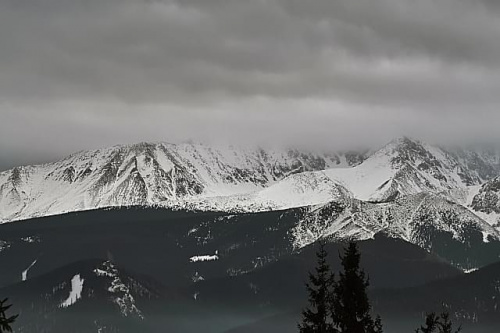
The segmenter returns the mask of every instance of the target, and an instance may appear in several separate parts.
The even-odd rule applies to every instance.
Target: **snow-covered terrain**
[[[364,154],[338,154],[302,153],[296,150],[266,151],[259,149],[237,149],[233,147],[213,147],[197,144],[148,144],[144,143],[130,146],[119,146],[103,149],[76,153],[58,162],[43,165],[18,167],[0,173],[0,222],[4,222],[75,211],[114,206],[147,205],[155,205],[182,206],[191,200],[232,196],[252,193],[263,189],[293,174],[308,171],[356,165],[364,159]]]

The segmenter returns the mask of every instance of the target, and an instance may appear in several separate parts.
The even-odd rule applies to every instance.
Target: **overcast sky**
[[[451,142],[481,140],[500,141],[500,3],[496,0],[146,0],[0,0],[0,170],[19,164],[42,162],[58,158],[77,150],[144,141],[225,140],[230,142],[296,144],[338,147],[381,142],[403,134],[434,140]]]

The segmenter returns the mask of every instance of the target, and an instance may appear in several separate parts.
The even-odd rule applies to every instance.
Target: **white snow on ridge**
[[[347,162],[343,154],[309,153],[304,154],[290,150],[279,150],[241,149],[234,147],[213,147],[197,144],[189,144],[143,143],[129,146],[117,146],[96,150],[76,153],[57,162],[40,165],[18,167],[0,173],[0,223],[38,217],[99,208],[139,205],[152,205],[181,206],[189,200],[250,194],[261,190],[283,179],[292,173],[304,170],[317,170],[336,167],[359,162]]]
[[[110,284],[108,288],[108,292],[112,293],[112,300],[118,307],[123,317],[127,317],[130,315],[137,315],[141,319],[145,318],[137,307],[135,303],[135,299],[132,294],[130,288],[127,284],[123,282],[119,274],[118,270],[112,262],[106,261],[98,268],[94,269],[94,273],[99,277],[105,277],[111,279]]]
[[[299,207],[318,205],[333,201],[342,200],[353,196],[343,185],[327,176],[327,171],[320,171],[318,172],[308,172],[293,174],[280,181],[261,190],[246,194],[187,200],[183,203],[179,203],[179,207],[184,208],[192,209],[234,212],[256,212],[287,209]]]
[[[391,180],[391,179],[395,174],[395,170],[392,168],[388,157],[381,154],[376,154],[360,165],[354,168],[336,169],[325,170],[325,173],[329,178],[340,183],[350,190],[357,199],[364,200],[370,200],[376,193],[379,188]]]
[[[197,262],[214,261],[219,259],[218,255],[216,254],[214,255],[204,255],[194,256],[189,259],[190,262],[192,263]]]
[[[429,145],[400,139],[390,143],[372,155],[359,165],[351,168],[328,169],[324,173],[333,180],[338,182],[351,192],[356,199],[367,201],[382,201],[391,196],[394,191],[398,191],[402,195],[408,195],[417,194],[421,192],[442,193],[456,201],[458,197],[462,197],[464,192],[467,192],[467,187],[462,179],[456,166],[450,159],[443,150]],[[428,155],[424,155],[421,151],[415,151],[411,149],[422,149]],[[413,144],[417,147],[405,147]]]
[[[27,269],[22,272],[22,281],[26,281],[27,279],[27,275],[29,270],[36,264],[37,260],[34,260]]]
[[[327,172],[319,171],[317,172],[294,174],[275,184],[254,194],[249,196],[249,203],[255,207],[265,207],[283,209],[321,204],[332,201],[338,200],[350,195],[346,189],[338,182],[329,177]]]
[[[59,307],[66,308],[76,303],[81,297],[81,296],[83,289],[84,279],[81,278],[79,273],[72,278],[71,283],[71,288],[70,293],[67,299],[61,303]]]

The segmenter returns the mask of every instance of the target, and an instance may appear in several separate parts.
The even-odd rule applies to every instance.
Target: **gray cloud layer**
[[[20,163],[48,160],[75,150],[126,142],[157,140],[173,141],[214,138],[268,141],[283,143],[309,143],[338,146],[355,143],[381,141],[402,133],[442,140],[498,140],[500,93],[500,7],[495,0],[310,0],[105,0],[2,0],[0,7],[0,169]]]

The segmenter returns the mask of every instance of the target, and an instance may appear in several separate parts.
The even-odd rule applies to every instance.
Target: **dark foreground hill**
[[[288,332],[295,327],[299,312],[306,299],[303,284],[314,265],[315,244],[299,250],[292,247],[290,232],[303,212],[299,209],[276,212],[234,215],[219,213],[176,211],[162,209],[126,208],[83,212],[0,225],[0,238],[5,246],[0,253],[0,296],[8,296],[14,304],[13,311],[21,314],[15,328],[20,332],[220,332],[231,330],[246,332],[265,332],[265,326],[276,332]],[[410,330],[419,319],[421,312],[435,307],[441,300],[452,306],[452,311],[479,330],[483,325],[496,325],[496,303],[487,301],[497,296],[493,282],[499,279],[494,265],[467,276],[445,260],[405,241],[378,235],[375,239],[361,242],[362,263],[370,276],[375,307],[386,319],[389,333],[398,331],[399,323]],[[339,267],[338,253],[343,244],[329,243],[330,262],[336,271]],[[476,294],[477,302],[465,302]],[[435,287],[438,282],[447,287]]]

